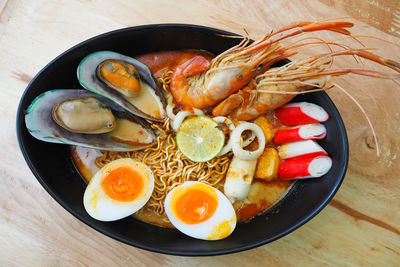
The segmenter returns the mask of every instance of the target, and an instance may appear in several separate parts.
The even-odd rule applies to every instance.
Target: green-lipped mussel
[[[61,89],[46,92],[38,96],[29,107],[26,112],[25,121],[27,128],[31,135],[40,140],[48,142],[75,145],[103,150],[118,151],[129,151],[141,149],[154,143],[156,139],[155,134],[149,125],[146,121],[131,114],[108,99],[85,90],[73,90]]]
[[[146,65],[134,59],[115,52],[107,51],[99,51],[86,56],[81,62],[78,67],[77,73],[80,84],[86,89],[100,95],[110,99],[128,111],[137,116],[154,121],[162,121],[166,118],[166,113],[165,109],[166,103],[162,90]]]

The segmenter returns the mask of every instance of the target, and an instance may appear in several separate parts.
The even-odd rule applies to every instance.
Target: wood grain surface
[[[86,226],[61,207],[40,185],[28,168],[18,147],[15,128],[15,120],[19,100],[28,83],[41,68],[58,55],[75,44],[102,33],[129,26],[157,23],[187,23],[205,25],[243,34],[247,31],[253,39],[296,20],[316,20],[330,17],[367,16],[382,20],[380,24],[368,20],[358,19],[352,32],[358,35],[371,35],[398,44],[400,39],[400,2],[396,0],[306,0],[244,1],[240,0],[184,1],[141,0],[137,1],[111,0],[52,0],[0,0],[0,138],[2,146],[0,153],[0,266],[234,266],[398,266],[400,257],[400,84],[390,80],[381,80],[350,75],[344,78],[338,78],[337,83],[348,90],[363,106],[376,129],[380,148],[380,156],[376,156],[376,147],[366,120],[359,108],[339,89],[331,89],[329,93],[342,115],[348,132],[350,147],[350,158],[348,170],[343,185],[327,207],[307,224],[290,234],[274,242],[252,250],[230,255],[202,258],[179,257],[156,254],[126,245],[105,236]],[[359,37],[367,47],[379,48],[379,55],[400,61],[400,47],[376,39]],[[338,66],[345,67],[355,62],[351,57],[337,59]],[[379,66],[363,61],[363,67],[383,70]],[[320,33],[323,38],[338,38],[334,33]]]

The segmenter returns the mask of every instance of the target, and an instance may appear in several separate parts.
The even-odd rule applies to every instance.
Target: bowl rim
[[[77,44],[66,50],[57,56],[48,63],[34,76],[25,89],[21,96],[16,115],[16,131],[18,143],[23,156],[29,168],[39,182],[51,197],[76,218],[93,229],[113,239],[134,247],[153,252],[177,256],[211,256],[222,255],[240,252],[261,246],[274,241],[292,232],[316,216],[332,199],[340,187],[344,179],[347,170],[349,157],[349,147],[346,129],[343,121],[337,108],[327,93],[322,92],[331,106],[338,112],[336,118],[338,121],[339,131],[343,133],[342,139],[344,140],[343,149],[344,165],[341,169],[337,180],[329,194],[320,205],[309,214],[293,225],[284,231],[271,238],[267,238],[261,241],[255,242],[234,248],[226,249],[221,249],[209,252],[182,252],[171,250],[161,249],[133,242],[120,235],[105,230],[101,227],[92,224],[75,211],[59,198],[41,178],[29,157],[25,144],[21,141],[21,135],[23,130],[20,126],[20,121],[25,114],[22,103],[31,86],[42,73],[55,62],[68,53],[97,39],[103,38],[127,31],[150,30],[161,28],[181,28],[206,31],[218,33],[223,35],[240,36],[238,34],[215,28],[201,25],[178,23],[162,23],[158,24],[146,24],[122,28],[103,33],[92,37]]]

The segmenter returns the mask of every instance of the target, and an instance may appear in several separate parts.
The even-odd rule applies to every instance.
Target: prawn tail
[[[192,76],[203,72],[209,69],[210,65],[210,62],[205,58],[201,56],[195,56],[187,61],[181,65],[183,69],[182,72],[185,77]]]
[[[253,102],[255,97],[254,92],[255,87],[256,89],[256,85],[255,81],[251,81],[250,83],[241,90],[236,93],[231,95],[222,101],[215,107],[213,108],[212,112],[213,116],[225,116],[232,113],[234,111]]]
[[[244,100],[242,95],[238,93],[237,93],[230,96],[224,100],[214,108],[213,108],[212,112],[213,116],[225,116],[229,114],[234,110],[240,107],[242,104]]]

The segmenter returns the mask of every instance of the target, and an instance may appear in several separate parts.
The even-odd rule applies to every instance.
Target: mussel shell
[[[38,139],[46,142],[66,144],[111,151],[132,151],[142,149],[150,145],[156,141],[156,135],[148,123],[144,120],[134,116],[108,99],[95,94],[86,90],[77,90],[60,89],[48,91],[42,94],[35,98],[35,99],[26,111],[25,120],[26,126],[31,135]],[[115,141],[110,137],[109,133],[99,134],[92,134],[74,133],[67,130],[56,124],[52,118],[52,110],[54,105],[66,99],[81,98],[93,97],[110,107],[116,118],[124,118],[140,125],[144,128],[151,138],[147,145],[132,145]]]
[[[146,65],[132,58],[115,52],[107,51],[99,51],[90,54],[83,59],[79,65],[77,71],[78,80],[84,88],[95,93],[110,99],[128,111],[137,116],[154,121],[163,121],[166,117],[166,110],[165,112],[166,102],[165,97],[161,88],[149,69]],[[141,82],[143,82],[153,89],[155,94],[159,99],[163,107],[162,114],[163,114],[162,118],[156,118],[144,113],[132,104],[118,92],[108,86],[97,77],[97,66],[106,60],[115,60],[128,63],[134,66],[140,75]],[[141,90],[145,89],[142,86]]]

